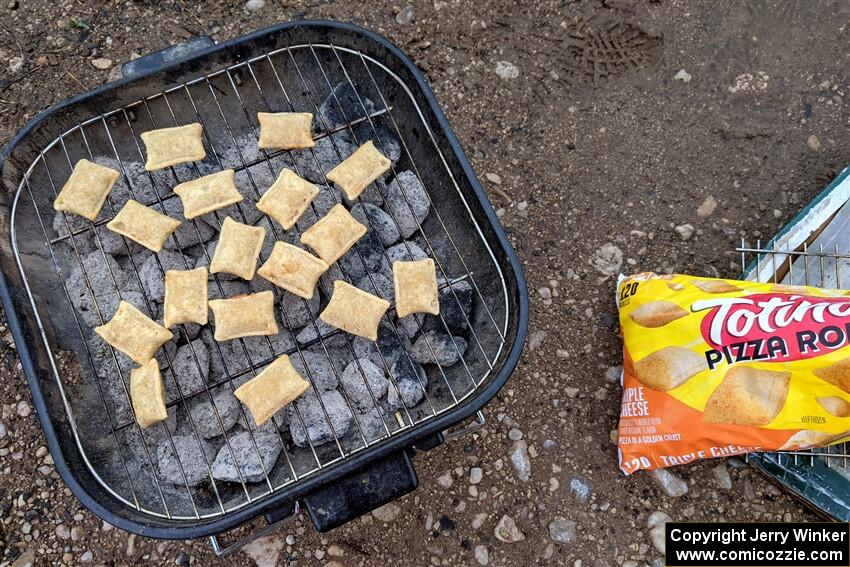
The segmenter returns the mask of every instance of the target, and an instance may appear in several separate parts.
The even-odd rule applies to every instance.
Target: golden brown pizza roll
[[[164,297],[164,326],[169,327],[183,323],[197,323],[203,325],[208,323],[208,275],[206,267],[200,267],[190,270],[167,270],[165,274]]]
[[[831,434],[826,432],[811,430],[800,430],[789,438],[786,442],[779,450],[786,451],[795,451],[808,449],[827,445],[845,438],[850,435],[850,431],[845,432],[838,434]]]
[[[235,390],[234,395],[248,407],[257,426],[261,425],[269,419],[282,408],[296,399],[310,387],[309,383],[300,376],[291,363],[289,356],[282,355],[264,369],[255,377]]]
[[[293,149],[314,147],[315,143],[312,138],[312,113],[305,113],[287,112],[273,113],[259,112],[257,116],[260,126],[260,133],[258,143],[260,149]]]
[[[350,156],[326,174],[326,178],[340,187],[351,201],[355,199],[366,189],[366,187],[391,168],[391,161],[376,149],[371,140],[361,146]]]
[[[159,367],[159,362],[153,358],[140,367],[132,369],[130,379],[130,392],[132,404],[136,419],[141,428],[145,429],[158,422],[164,421],[168,416],[165,400],[164,386]]]
[[[770,291],[776,293],[799,294],[806,294],[808,291],[806,287],[804,286],[781,284],[775,284],[770,287]]]
[[[740,288],[721,280],[695,280],[691,282],[704,292],[713,294],[728,293],[738,291],[740,291]]]
[[[703,415],[703,421],[710,423],[725,423],[741,425],[762,426],[771,422],[780,412],[785,404],[790,382],[790,372],[764,370],[747,366],[733,366],[726,373],[722,381],[707,400]]]
[[[307,209],[314,198],[319,194],[319,188],[303,179],[289,169],[283,169],[274,183],[263,195],[256,204],[257,209],[268,215],[280,224],[284,229],[289,230]]]
[[[688,315],[688,311],[674,303],[667,301],[652,301],[642,305],[630,313],[629,317],[638,325],[649,328],[657,328]]]
[[[107,228],[134,241],[155,252],[159,252],[170,235],[180,226],[181,222],[133,200],[129,199],[116,216],[107,224]]]
[[[669,346],[656,351],[634,363],[635,377],[639,382],[652,389],[660,391],[666,391],[676,388],[700,372],[709,368],[704,356],[689,349],[677,346]]]
[[[850,394],[850,356],[825,367],[819,368],[813,371],[814,375],[823,380],[832,384]]]
[[[81,216],[91,221],[95,221],[109,193],[120,175],[118,171],[92,162],[82,158],[76,164],[69,178],[55,199],[53,205],[55,210],[73,213]]]
[[[278,286],[306,299],[312,299],[316,284],[319,278],[329,267],[324,261],[301,249],[290,244],[277,241],[268,259],[258,270],[259,275]]]
[[[317,255],[329,265],[334,263],[350,249],[367,231],[366,227],[355,219],[342,205],[338,204],[333,206],[329,212],[301,235],[300,241],[316,251]]]
[[[223,221],[220,234],[210,266],[210,273],[217,273],[222,272],[238,276],[246,280],[251,280],[256,270],[256,265],[265,237],[265,228],[243,224],[226,217]]]
[[[147,157],[145,167],[148,172],[183,163],[201,160],[206,157],[202,139],[203,126],[197,122],[187,125],[175,127],[158,129],[142,133],[141,137],[146,147]]]
[[[179,184],[174,189],[174,193],[180,197],[186,219],[191,219],[242,201],[243,197],[236,188],[234,180],[235,172],[231,168],[223,171],[211,174]]]
[[[437,316],[440,310],[435,265],[433,259],[428,258],[416,261],[398,261],[393,263],[393,277],[397,316],[404,317],[413,313],[429,313]]]
[[[850,403],[842,398],[835,396],[818,397],[817,399],[818,403],[830,414],[837,417],[850,417]]]
[[[109,322],[95,328],[95,332],[99,335],[110,345],[128,356],[138,364],[142,365],[148,362],[162,345],[173,337],[170,331],[149,318],[130,303],[122,300],[115,314]]]
[[[213,312],[215,321],[215,328],[214,339],[220,342],[248,336],[256,336],[275,335],[279,332],[275,316],[273,291],[264,291],[258,293],[242,295],[227,299],[210,300],[209,305]]]
[[[686,288],[683,284],[676,282],[670,282],[666,284],[668,288],[674,291],[681,291]]]
[[[377,331],[380,320],[390,305],[388,301],[368,293],[341,280],[335,280],[331,300],[320,315],[321,320],[330,325],[350,333],[373,341],[377,340]]]

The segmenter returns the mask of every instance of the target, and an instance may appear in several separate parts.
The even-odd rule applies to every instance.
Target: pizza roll
[[[740,291],[740,288],[721,280],[695,280],[691,282],[701,290],[706,293],[719,294]]]
[[[741,425],[762,426],[768,424],[779,414],[785,403],[790,383],[790,372],[764,370],[747,366],[733,366],[726,373],[722,381],[707,400],[703,415],[703,421],[710,423],[724,423]]]
[[[387,301],[364,291],[341,280],[335,280],[332,297],[325,309],[320,315],[320,319],[329,325],[372,341],[377,341],[377,331],[380,320],[391,304]]]
[[[186,219],[192,219],[196,217],[242,201],[243,197],[236,188],[234,181],[235,172],[231,168],[223,171],[204,176],[178,185],[174,189],[174,193],[180,197]]]
[[[258,147],[262,149],[293,149],[314,147],[315,143],[312,138],[312,113],[303,113],[289,112],[271,113],[259,112],[257,116],[260,126],[260,133],[258,143]]]
[[[130,357],[136,363],[142,365],[148,362],[162,345],[173,337],[171,332],[148,317],[131,304],[122,300],[115,314],[109,322],[95,328],[95,332],[113,347]]]
[[[813,372],[814,375],[823,380],[832,384],[850,394],[850,356],[828,366],[816,369]]]
[[[258,375],[235,390],[234,395],[247,406],[253,417],[256,425],[260,426],[274,415],[279,410],[296,399],[311,386],[296,370],[293,366],[288,355],[282,355],[261,371]]]
[[[842,398],[835,396],[829,396],[825,397],[821,397],[817,398],[818,403],[830,414],[837,417],[850,417],[850,403]]]
[[[163,214],[130,198],[116,216],[107,224],[107,228],[134,241],[155,252],[159,252],[167,239],[180,225],[180,221]]]
[[[256,204],[257,209],[268,215],[280,224],[284,229],[289,230],[302,215],[319,192],[318,187],[300,177],[289,169],[283,169],[274,183],[262,196]]]
[[[428,258],[416,261],[400,261],[394,262],[392,267],[397,317],[404,317],[413,313],[429,313],[435,315],[439,315],[439,301],[435,265],[433,259]]]
[[[840,440],[850,435],[850,431],[838,434],[832,434],[827,432],[811,430],[800,430],[789,438],[784,445],[778,449],[782,451],[795,451],[813,448],[827,445]]]
[[[776,293],[799,294],[807,294],[808,290],[806,286],[796,285],[779,284],[775,284],[771,286],[770,291]]]
[[[634,363],[635,376],[637,380],[649,388],[659,391],[667,391],[678,387],[697,374],[709,368],[704,356],[689,349],[677,346],[668,346],[654,352],[642,359]]]
[[[361,146],[341,163],[327,173],[326,178],[340,187],[345,193],[349,200],[354,200],[374,181],[384,173],[390,169],[391,161],[375,148],[371,140]]]
[[[210,265],[210,273],[217,273],[222,272],[238,276],[246,280],[251,280],[256,270],[256,265],[265,237],[265,228],[260,226],[253,226],[240,223],[227,216],[222,223],[220,235]]]
[[[649,328],[654,328],[661,327],[675,320],[679,319],[688,315],[688,311],[679,306],[674,303],[667,301],[652,301],[642,305],[630,313],[629,317],[638,325]]]
[[[674,291],[681,291],[685,289],[685,287],[683,284],[676,282],[670,282],[666,284],[668,288]]]
[[[164,297],[164,327],[172,327],[173,325],[190,322],[205,325],[208,321],[208,275],[206,266],[188,270],[167,270],[165,274]]]
[[[145,166],[146,170],[152,171],[183,163],[201,160],[206,157],[202,139],[202,124],[194,123],[182,126],[158,129],[142,133],[141,137],[146,147],[147,159]]]
[[[305,299],[312,299],[315,287],[319,278],[330,267],[324,261],[297,247],[284,242],[276,242],[268,259],[258,270],[259,275],[272,283]]]
[[[346,253],[367,231],[366,227],[355,219],[341,204],[335,204],[329,212],[301,235],[300,241],[315,250],[319,257],[329,265],[333,263]]]
[[[215,328],[214,339],[220,342],[250,336],[276,335],[279,331],[275,317],[274,294],[269,290],[257,293],[242,295],[227,299],[218,299],[209,301],[209,305],[213,312],[215,319]]]
[[[91,221],[95,221],[109,193],[120,175],[118,171],[92,162],[82,158],[76,164],[69,178],[55,199],[53,205],[55,210],[73,213],[83,217]]]
[[[152,358],[144,364],[131,370],[130,381],[130,392],[133,409],[140,428],[145,429],[158,422],[164,421],[168,416],[165,400],[164,385],[157,359]]]

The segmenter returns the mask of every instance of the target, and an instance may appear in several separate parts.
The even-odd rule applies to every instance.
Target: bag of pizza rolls
[[[754,451],[801,450],[850,440],[850,291],[673,275],[641,274],[619,278],[617,298],[624,349],[621,413],[618,430],[618,450],[621,470],[627,474],[643,469],[664,468],[706,458],[723,457]]]

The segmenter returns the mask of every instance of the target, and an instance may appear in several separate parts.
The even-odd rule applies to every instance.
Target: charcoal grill
[[[272,525],[304,506],[319,531],[326,531],[414,489],[417,482],[410,456],[456,435],[460,424],[472,418],[483,424],[482,406],[497,393],[517,364],[527,329],[527,291],[521,267],[469,163],[423,76],[400,50],[381,37],[356,26],[328,21],[298,21],[263,30],[217,46],[202,37],[124,65],[125,78],[58,104],[33,119],[0,154],[2,299],[50,452],[63,479],[83,504],[112,525],[149,537],[179,539],[212,536],[217,553],[225,553],[215,535],[262,516]],[[283,427],[257,429],[241,407],[240,423],[248,432],[248,451],[260,452],[259,436],[275,435],[283,448],[275,463],[251,479],[215,480],[198,431],[202,426],[187,409],[201,399],[212,403],[212,422],[221,426],[220,444],[235,461],[239,456],[215,399],[218,389],[232,390],[282,353],[298,360],[308,348],[325,356],[337,380],[341,371],[334,354],[363,348],[351,336],[324,328],[311,316],[312,340],[240,339],[235,347],[244,362],[231,371],[221,345],[212,344],[208,357],[221,360],[225,376],[191,387],[175,374],[175,353],[163,350],[164,377],[171,394],[168,409],[183,417],[181,432],[164,423],[144,432],[136,425],[127,401],[129,366],[113,351],[104,349],[91,332],[91,326],[109,318],[119,299],[128,299],[152,314],[158,305],[143,280],[145,253],[126,240],[117,242],[120,265],[108,259],[106,248],[117,246],[103,226],[129,197],[169,212],[176,198],[170,188],[181,181],[226,168],[234,168],[242,194],[256,199],[283,167],[328,169],[314,149],[300,157],[288,151],[264,152],[256,148],[256,111],[311,111],[317,116],[315,137],[336,160],[345,157],[343,143],[374,139],[381,152],[397,154],[390,176],[409,170],[425,188],[432,209],[404,246],[411,255],[411,241],[435,259],[443,298],[460,306],[459,281],[472,291],[472,310],[464,314],[468,347],[454,366],[427,365],[428,380],[418,404],[386,412],[363,378],[380,421],[368,427],[358,416],[346,386],[339,391],[356,419],[349,433],[337,435],[322,396],[317,398],[333,437],[328,443],[296,446]],[[54,215],[51,201],[80,157],[108,163],[122,172],[122,178],[96,222]],[[141,131],[201,121],[208,156],[203,162],[152,173],[145,172]],[[203,241],[202,232],[217,228],[224,216],[218,213],[206,223],[188,220],[174,238],[180,268],[194,267],[178,239]],[[181,482],[167,482],[159,470],[156,451],[170,451]],[[203,375],[192,337],[198,331],[183,325],[176,333]],[[404,330],[391,309],[382,328],[390,340],[403,341]],[[198,443],[194,461],[176,440],[179,433]],[[224,295],[233,283],[215,276],[210,293]],[[252,222],[248,205],[229,210],[237,220]],[[376,354],[389,372],[389,355],[379,340]],[[69,289],[69,272],[82,276],[82,289]],[[287,417],[304,425],[307,418],[296,407]],[[159,274],[168,268],[158,255],[150,255]],[[329,104],[336,121],[319,111],[321,104]],[[430,323],[448,331],[444,314]],[[390,372],[390,385],[402,399],[399,383]],[[210,251],[201,243],[201,258],[208,264]],[[406,321],[420,332],[425,320]],[[270,238],[287,238],[272,226]],[[293,312],[281,312],[284,327]]]

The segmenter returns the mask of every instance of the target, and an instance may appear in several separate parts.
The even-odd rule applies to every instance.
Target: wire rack
[[[834,289],[843,289],[842,280],[849,280],[841,274],[850,274],[850,255],[836,244],[832,250],[825,250],[822,244],[811,250],[805,243],[798,249],[780,249],[774,242],[764,245],[759,239],[753,247],[742,240],[741,245],[735,250],[740,256],[742,272],[747,279],[764,282],[811,286]],[[780,465],[790,464],[807,467],[823,466],[829,468],[836,468],[850,475],[850,441],[821,448],[789,452],[776,452],[768,455]]]
[[[37,318],[76,441],[90,469],[108,491],[137,510],[169,519],[197,519],[218,516],[247,505],[455,407],[485,383],[503,349],[509,312],[506,285],[498,264],[409,88],[387,68],[361,52],[328,44],[305,44],[279,49],[196,78],[82,122],[46,145],[26,172],[13,203],[11,225],[14,252]],[[226,168],[236,169],[237,183],[246,200],[228,212],[243,223],[255,224],[251,207],[284,166],[302,176],[305,166],[323,172],[330,169],[313,148],[305,154],[257,149],[257,111],[310,111],[317,119],[316,144],[326,138],[337,161],[346,157],[343,136],[357,146],[372,138],[381,152],[391,154],[386,131],[398,139],[400,154],[389,173],[394,177],[405,168],[426,188],[431,204],[429,216],[417,224],[417,243],[435,261],[443,299],[462,305],[455,284],[466,281],[473,291],[473,314],[464,314],[469,345],[465,354],[453,343],[461,362],[448,368],[429,364],[427,387],[423,383],[419,405],[386,412],[361,366],[358,340],[342,332],[327,330],[312,316],[307,324],[316,337],[303,343],[289,336],[240,339],[230,346],[212,342],[207,356],[219,359],[224,373],[192,389],[175,373],[174,352],[163,349],[169,413],[182,416],[182,434],[198,443],[189,454],[176,441],[179,431],[166,421],[142,431],[133,418],[128,383],[130,366],[121,355],[99,343],[90,328],[107,322],[120,299],[126,299],[156,318],[160,307],[150,294],[141,273],[148,257],[154,258],[156,270],[163,276],[166,269],[160,254],[149,254],[121,237],[121,269],[105,250],[106,225],[128,197],[165,212],[174,211],[173,185]],[[209,454],[189,404],[210,402],[213,420],[221,430],[219,442],[234,463],[241,459],[215,400],[220,390],[231,392],[282,353],[301,360],[333,439],[319,446],[306,434],[307,447],[296,447],[285,434],[285,416],[275,415],[273,426],[258,428],[240,404],[239,424],[248,432],[250,450],[262,466],[261,482],[248,482],[237,465],[238,483],[214,479]],[[58,223],[50,205],[80,158],[113,165],[123,174],[99,218],[92,222],[62,214]],[[141,167],[145,157],[139,133],[194,122],[203,123],[206,161],[149,173]],[[304,351],[325,356],[354,421],[350,432],[338,435]],[[179,240],[199,241],[200,261],[209,266],[210,254],[202,233],[211,228],[217,232],[225,215],[218,211],[207,220],[192,219],[171,236],[182,268],[192,269],[196,262]],[[349,353],[371,398],[370,412],[380,420],[377,428],[367,426],[340,377],[344,366],[337,358],[340,351]],[[77,353],[83,372],[82,384],[74,383],[59,369],[57,339]],[[37,269],[60,273],[62,305],[45,307]],[[202,356],[196,349],[198,330],[182,324],[174,332],[187,347],[199,374],[204,375]],[[157,452],[170,451],[182,481],[178,485],[167,481],[158,473]],[[82,274],[89,313],[75,307],[67,275],[76,269]],[[259,438],[276,436],[283,449],[274,466],[266,470]],[[404,346],[407,337],[390,309],[381,325],[390,341]],[[389,352],[378,342],[376,350],[396,395],[404,396],[393,372]],[[350,87],[358,113],[349,118],[334,88],[341,83]],[[234,283],[214,274],[210,294],[225,298]],[[343,116],[341,125],[328,124],[319,109],[325,100]],[[287,417],[307,431],[307,422],[317,416],[304,416],[295,403]],[[298,227],[285,234],[270,223],[269,241],[300,237]],[[284,328],[294,314],[275,287]],[[189,458],[202,460],[203,483],[193,482]],[[240,351],[244,362],[229,369],[226,348]],[[33,222],[44,242],[18,237]],[[405,186],[398,181],[407,207],[416,220]],[[358,244],[353,250],[365,268],[367,261]],[[437,328],[452,334],[442,313]],[[356,284],[351,274],[340,264],[341,277]],[[412,325],[422,332],[422,319],[412,318]],[[435,346],[422,334],[432,357]],[[401,358],[414,365],[406,348]],[[367,268],[369,283],[380,289]],[[322,215],[314,201],[312,213]],[[414,254],[406,239],[406,252]]]

